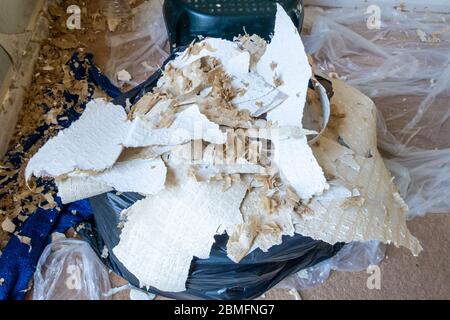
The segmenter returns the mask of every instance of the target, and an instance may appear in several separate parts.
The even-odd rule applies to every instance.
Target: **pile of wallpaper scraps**
[[[27,179],[33,176],[54,178],[64,203],[112,191],[140,193],[146,197],[122,212],[123,226],[120,242],[113,250],[117,258],[139,279],[141,287],[152,287],[169,292],[184,291],[192,257],[208,258],[216,234],[227,233],[230,237],[227,248],[229,257],[237,263],[255,248],[266,250],[282,242],[282,236],[297,233],[330,243],[377,240],[407,247],[416,255],[421,251],[420,243],[407,230],[405,219],[406,206],[397,191],[376,147],[374,104],[359,92],[335,81],[334,124],[312,149],[308,144],[307,136],[315,132],[303,128],[302,117],[307,95],[312,107],[320,105],[317,97],[307,89],[311,71],[299,34],[284,10],[278,7],[274,36],[269,44],[257,36],[244,36],[231,41],[209,38],[192,45],[166,66],[156,88],[131,107],[130,112],[103,99],[92,100],[79,120],[45,144],[30,161],[26,170]]]

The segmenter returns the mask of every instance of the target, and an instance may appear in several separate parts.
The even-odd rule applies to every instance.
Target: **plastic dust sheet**
[[[39,260],[34,277],[34,285],[33,300],[106,300],[110,299],[110,283],[108,270],[99,259],[88,243],[78,240],[67,239],[55,241],[47,246]]]
[[[379,29],[368,28],[366,8],[360,9],[349,8],[325,9],[307,6],[305,14],[304,34],[303,38],[307,52],[312,55],[317,65],[317,71],[333,78],[338,78],[357,88],[374,100],[378,110],[378,147],[384,154],[386,164],[393,174],[400,193],[409,206],[408,219],[431,213],[450,213],[450,111],[448,97],[450,93],[450,15],[425,12],[408,12],[386,7],[381,10],[381,25]],[[384,259],[385,246],[373,241],[365,243],[352,243],[347,245],[335,256],[284,281],[279,285],[304,289],[324,282],[332,271],[361,271],[372,265],[376,265]]]
[[[120,84],[117,78],[118,71],[126,70],[132,76],[131,80],[125,82],[132,86],[136,86],[157,71],[169,55],[169,48],[168,37],[163,16],[162,6],[163,0],[151,0],[143,2],[140,6],[133,9],[132,18],[128,20],[123,32],[111,32],[107,33],[107,43],[110,48],[110,60],[109,58],[106,74],[116,85]]]
[[[424,13],[406,12],[387,7],[381,10],[381,29],[369,29],[366,24],[368,16],[362,9],[332,9],[324,11],[318,8],[307,8],[305,26],[308,35],[304,38],[306,50],[313,55],[318,64],[319,71],[332,76],[341,78],[373,99],[379,110],[378,124],[379,148],[386,153],[387,163],[394,174],[402,195],[410,207],[409,219],[429,213],[444,213],[450,211],[450,139],[450,111],[448,99],[450,92],[450,28],[448,22],[449,14]]]

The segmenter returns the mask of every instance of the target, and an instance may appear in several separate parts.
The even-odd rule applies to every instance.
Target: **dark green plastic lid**
[[[282,5],[296,25],[301,28],[303,20],[303,10],[302,1],[298,0],[183,0],[166,0],[164,4],[164,16],[172,49],[190,44],[195,39],[199,36],[221,38],[231,40],[236,36],[244,34],[244,30],[249,34],[256,34],[268,40],[273,33],[276,13],[276,3]]]

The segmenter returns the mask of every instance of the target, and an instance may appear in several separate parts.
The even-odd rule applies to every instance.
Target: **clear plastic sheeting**
[[[162,7],[163,0],[151,0],[143,2],[140,6],[133,9],[132,15],[124,29],[130,31],[118,32],[107,32],[107,43],[110,48],[110,57],[106,71],[106,75],[118,85],[117,72],[125,70],[131,74],[132,79],[126,83],[133,86],[138,85],[158,70],[169,55],[169,50],[168,37],[163,16]]]
[[[430,213],[450,213],[450,99],[450,35],[449,14],[407,12],[387,7],[380,8],[381,25],[378,30],[368,23],[369,16],[364,9],[345,8],[324,10],[316,7],[308,7],[305,12],[304,39],[307,52],[313,56],[317,64],[317,71],[329,76],[339,78],[354,86],[373,99],[379,109],[378,126],[379,147],[385,154],[388,166],[394,175],[401,194],[405,199],[410,208],[408,218],[412,218]]]
[[[39,260],[34,277],[34,285],[33,300],[108,300],[112,297],[107,293],[111,290],[108,270],[103,264],[92,249],[89,244],[83,241],[71,239],[66,239],[53,242],[47,246]]]
[[[419,150],[411,150],[392,159],[385,161],[388,168],[397,178],[397,182],[400,191],[410,208],[408,215],[410,217],[421,216],[428,212],[433,213],[442,213],[449,212],[450,202],[449,194],[450,186],[450,179],[448,175],[450,171],[450,149],[436,150]]]
[[[367,242],[354,242],[346,245],[333,257],[307,269],[302,270],[293,276],[282,281],[278,286],[280,288],[294,288],[298,290],[302,290],[310,288],[323,283],[327,280],[331,272],[331,271],[346,272],[356,272],[365,270],[370,266],[379,264],[384,259],[386,246],[377,241],[371,241]]]

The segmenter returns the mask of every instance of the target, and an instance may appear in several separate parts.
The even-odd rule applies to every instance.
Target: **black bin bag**
[[[343,247],[341,243],[333,245],[297,234],[293,237],[285,236],[281,245],[274,246],[267,252],[263,252],[259,249],[253,251],[238,264],[230,260],[227,256],[226,247],[228,236],[224,234],[215,237],[215,241],[208,259],[193,258],[186,284],[186,291],[177,293],[162,292],[154,288],[148,288],[151,293],[175,299],[209,299],[244,300],[257,298],[288,276],[301,270],[312,266],[335,255]],[[140,194],[110,192],[90,199],[95,218],[95,222],[81,231],[80,235],[89,243],[100,257],[105,246],[109,252],[108,257],[102,259],[106,265],[133,285],[139,288],[139,282],[135,276],[125,268],[114,255],[112,249],[119,243],[121,231],[118,226],[121,211],[129,207],[142,198]],[[127,100],[132,103],[136,103],[143,95],[153,89],[161,75],[160,70],[145,82],[114,100],[113,102],[125,106]],[[179,48],[177,52],[182,52],[186,48]],[[168,60],[174,59],[175,51]]]

